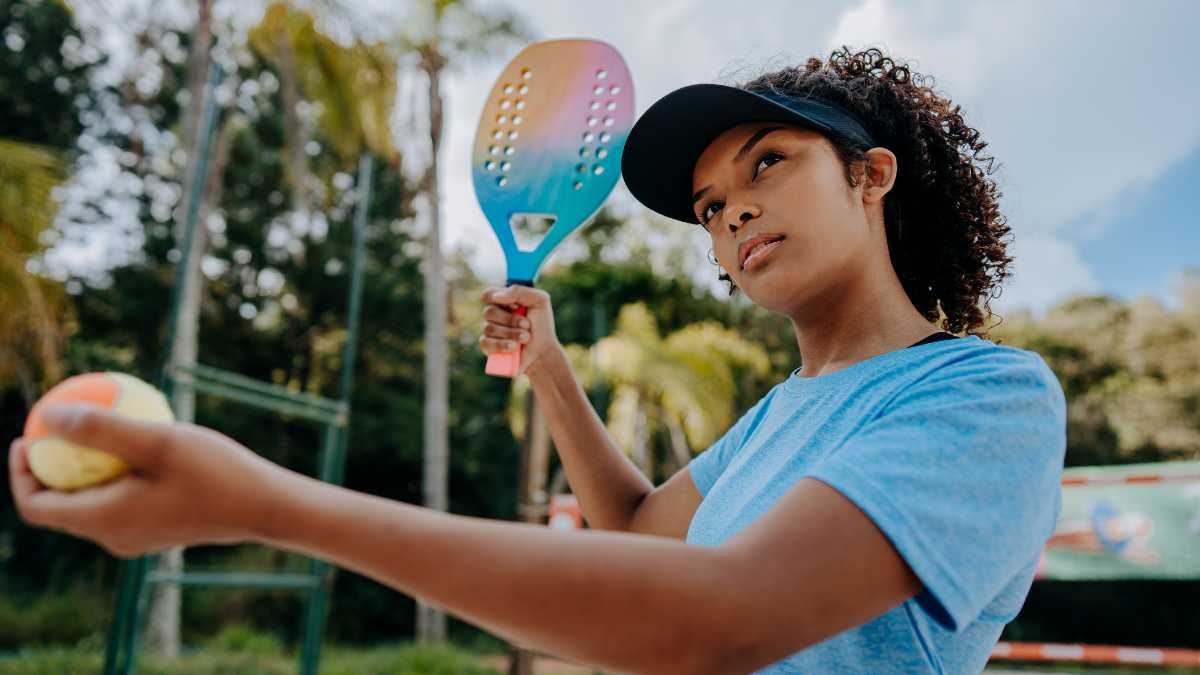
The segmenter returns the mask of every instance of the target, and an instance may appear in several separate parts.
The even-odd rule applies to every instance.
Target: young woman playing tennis
[[[1040,553],[1056,522],[1065,442],[1065,400],[1057,380],[1038,355],[980,338],[991,293],[1007,275],[1006,228],[979,135],[921,76],[877,51],[843,52],[734,87],[700,84],[672,92],[649,109],[630,133],[623,160],[624,177],[635,197],[662,215],[702,225],[726,280],[757,304],[792,319],[804,364],[754,405],[722,438],[661,486],[653,486],[612,442],[581,389],[556,338],[550,299],[537,289],[489,289],[481,347],[486,354],[524,346],[523,364],[591,530],[579,533],[444,514],[331,486],[275,466],[224,436],[196,426],[140,424],[87,408],[61,408],[46,419],[65,436],[121,455],[136,468],[132,477],[70,495],[38,489],[17,441],[9,459],[14,496],[27,521],[94,539],[118,556],[131,556],[180,544],[256,541],[329,560],[431,603],[511,641],[597,666],[639,673],[968,673],[981,671],[1002,629],[1023,604]]]

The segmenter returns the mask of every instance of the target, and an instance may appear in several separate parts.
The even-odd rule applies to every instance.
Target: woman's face
[[[733,127],[715,139],[698,159],[693,176],[694,211],[711,238],[714,254],[721,266],[752,301],[770,310],[794,316],[804,305],[834,289],[870,256],[871,234],[861,187],[851,188],[835,149],[822,134],[787,124],[756,122]]]

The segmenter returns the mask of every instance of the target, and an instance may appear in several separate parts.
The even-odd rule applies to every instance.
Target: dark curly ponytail
[[[832,53],[827,62],[813,57],[803,66],[771,72],[736,86],[752,92],[816,97],[836,103],[858,116],[879,144],[895,153],[900,168],[895,185],[885,199],[884,220],[892,264],[911,302],[925,318],[950,332],[987,335],[979,329],[991,313],[989,301],[998,296],[1002,282],[1009,276],[1012,259],[1007,252],[1011,232],[998,208],[999,190],[992,178],[994,158],[980,154],[986,146],[978,131],[966,124],[957,105],[933,91],[933,78],[913,72],[904,62],[897,61],[875,48],[853,53],[845,47]],[[852,164],[866,158],[863,152],[835,137],[830,139],[846,170],[847,181],[855,187]],[[721,278],[734,288],[731,278],[722,272]]]

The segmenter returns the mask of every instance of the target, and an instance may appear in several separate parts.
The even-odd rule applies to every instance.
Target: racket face
[[[502,247],[507,260],[509,281],[532,283],[543,260],[561,240],[593,216],[607,198],[619,178],[622,151],[633,121],[634,101],[631,76],[619,52],[604,42],[589,40],[556,40],[530,44],[508,64],[494,85],[485,104],[472,151],[472,176],[478,200]],[[554,221],[536,247],[525,251],[514,236],[512,221],[521,213]]]

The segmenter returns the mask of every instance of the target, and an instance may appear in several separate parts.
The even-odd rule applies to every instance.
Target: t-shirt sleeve
[[[905,388],[884,409],[835,452],[812,469],[811,476],[833,487],[856,504],[882,530],[924,586],[915,601],[947,630],[959,631],[976,619],[993,598],[1040,553],[1054,528],[1061,505],[1059,493],[1066,442],[1066,404],[1061,385],[1041,357],[1031,352],[1011,349],[970,356],[946,365]]]
[[[693,458],[687,465],[694,484],[703,498],[709,491],[760,421],[760,413],[765,410],[765,402],[775,393],[773,389],[742,415],[728,431],[711,446]]]

